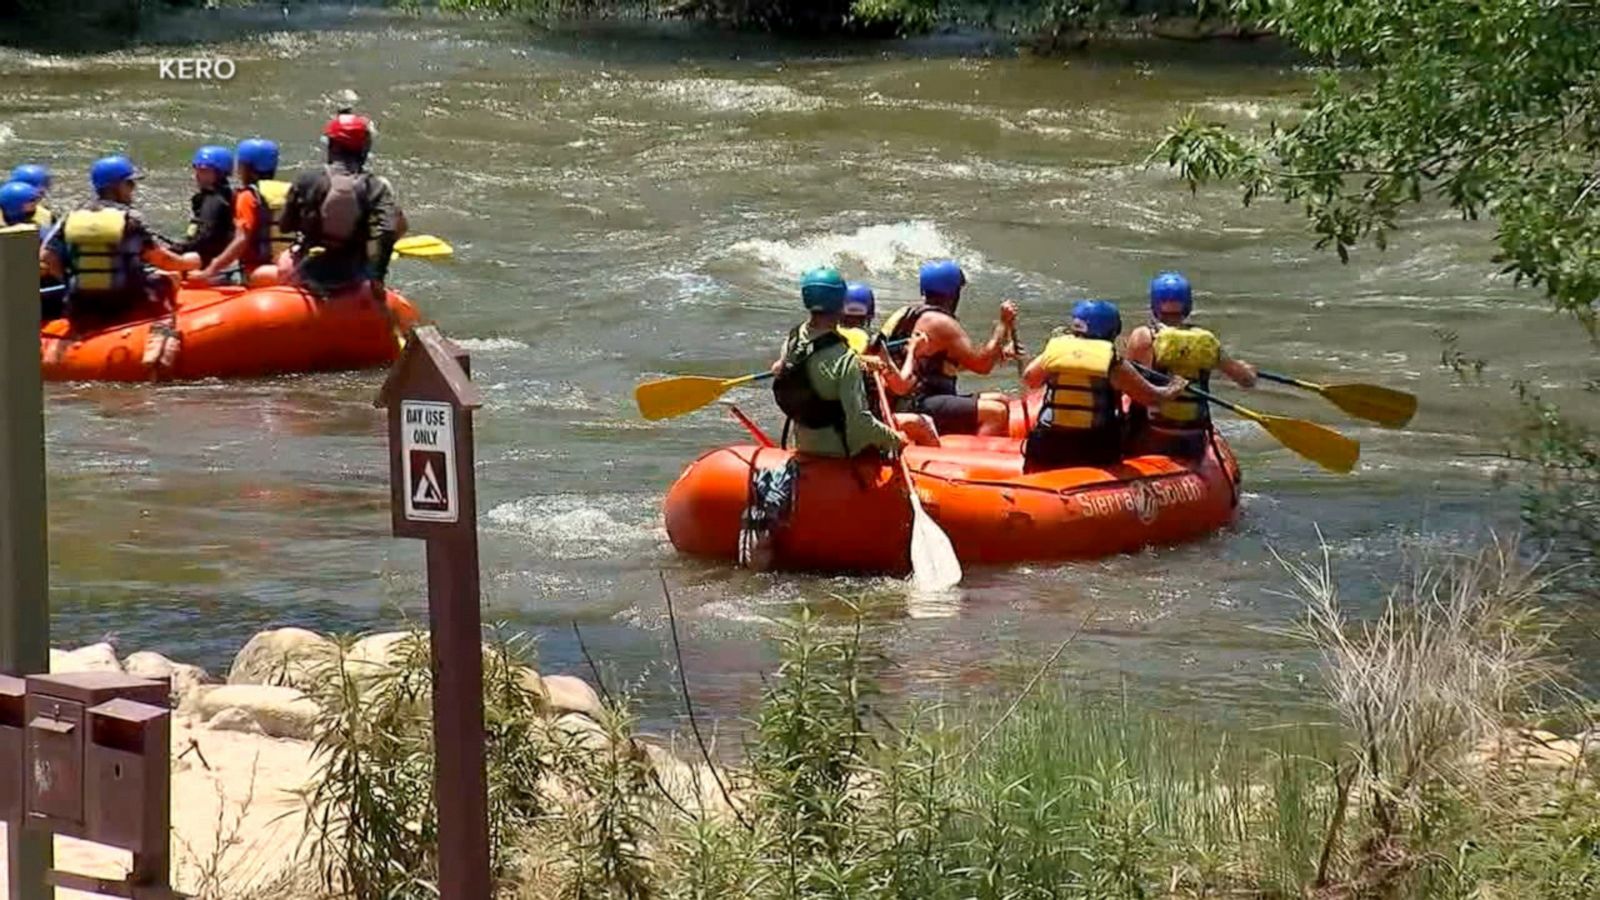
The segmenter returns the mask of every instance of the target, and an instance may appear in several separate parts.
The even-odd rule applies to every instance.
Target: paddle
[[[768,371],[727,379],[710,376],[674,376],[642,383],[637,386],[635,392],[636,403],[643,417],[652,421],[684,415],[699,409],[717,400],[728,390],[734,387],[773,378],[776,373]],[[905,340],[890,342],[887,346],[894,347],[903,344]]]
[[[919,592],[941,592],[955,587],[962,579],[961,565],[946,534],[924,509],[902,452],[896,456],[907,489],[912,511],[912,529],[910,547],[913,587]],[[892,426],[895,417],[881,381],[876,385],[885,422]]]
[[[1345,412],[1354,417],[1374,422],[1389,428],[1403,428],[1417,411],[1418,399],[1409,393],[1377,385],[1357,383],[1345,384],[1320,384],[1266,371],[1257,371],[1258,377],[1273,382],[1316,392]]]
[[[1219,398],[1190,384],[1185,389],[1189,393],[1225,408],[1259,425],[1288,449],[1330,471],[1344,474],[1352,471],[1359,458],[1360,448],[1359,443],[1327,427],[1305,420],[1260,413]],[[1154,379],[1167,380],[1167,376],[1133,362],[1138,370]]]
[[[434,235],[413,235],[400,239],[394,246],[394,258],[402,257],[435,260],[453,258],[453,246]]]
[[[643,383],[636,387],[635,398],[643,418],[653,421],[683,415],[701,408],[717,400],[728,390],[736,386],[773,377],[775,373],[769,371],[735,378],[723,379],[707,376],[676,376]]]
[[[1028,388],[1025,381],[1026,364],[1022,356],[1023,352],[1013,323],[1009,328],[1011,349],[1013,353],[1019,380],[1019,402],[1025,425],[1025,433],[1031,433],[1032,428],[1028,406]]]

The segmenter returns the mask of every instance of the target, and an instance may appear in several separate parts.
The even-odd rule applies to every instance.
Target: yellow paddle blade
[[[395,244],[394,251],[396,256],[429,259],[449,258],[453,256],[453,247],[438,237],[431,235],[414,235],[402,239]]]
[[[1328,470],[1342,474],[1351,472],[1359,459],[1360,446],[1358,442],[1324,426],[1309,421],[1253,412],[1249,417],[1290,450]]]
[[[635,393],[636,402],[643,417],[648,420],[658,420],[683,415],[701,408],[715,401],[739,379],[732,380],[703,376],[677,376],[643,383],[637,386]]]
[[[1418,402],[1414,395],[1401,391],[1371,384],[1336,384],[1317,387],[1318,392],[1349,415],[1376,423],[1389,428],[1403,428],[1416,413]]]

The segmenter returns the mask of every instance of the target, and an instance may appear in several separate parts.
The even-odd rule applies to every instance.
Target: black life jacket
[[[223,252],[233,239],[233,188],[224,180],[211,189],[198,191],[191,196],[191,218],[187,228],[185,245],[199,254],[202,264],[208,264]]]
[[[783,365],[773,381],[773,392],[777,405],[790,418],[801,426],[812,429],[835,428],[843,436],[845,419],[843,405],[837,400],[826,400],[814,389],[807,368],[807,362],[813,354],[843,342],[844,338],[835,331],[830,331],[812,340],[806,340],[804,332],[808,326],[801,325],[791,334],[785,350]]]
[[[945,350],[938,353],[919,356],[914,371],[916,381],[915,396],[954,395],[957,391],[957,375],[960,369],[950,361]],[[905,342],[913,333],[917,322],[924,314],[934,313],[957,318],[951,311],[929,304],[924,303],[895,312],[885,323],[880,332],[891,342]],[[901,343],[898,347],[888,348],[890,360],[897,367],[904,362],[907,344]]]

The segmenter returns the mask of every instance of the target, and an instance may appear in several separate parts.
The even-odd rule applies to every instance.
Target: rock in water
[[[263,685],[293,687],[308,691],[317,680],[322,669],[337,657],[337,647],[331,640],[308,630],[297,628],[283,628],[259,633],[252,637],[236,656],[227,678],[228,685]]]

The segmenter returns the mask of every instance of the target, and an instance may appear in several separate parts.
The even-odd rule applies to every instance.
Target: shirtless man
[[[963,371],[987,375],[998,362],[1008,358],[1011,332],[1015,322],[1016,306],[1011,300],[1001,304],[999,318],[987,343],[975,345],[957,318],[956,311],[966,279],[961,267],[951,260],[929,262],[922,267],[919,280],[924,303],[899,310],[886,321],[881,332],[892,342],[905,340],[915,334],[924,335],[924,343],[917,348],[916,383],[913,392],[900,400],[899,411],[929,415],[940,434],[973,434],[1001,437],[1009,433],[1008,400],[1003,393],[960,394],[957,389],[957,375]],[[903,361],[902,351],[890,350],[896,363]]]

